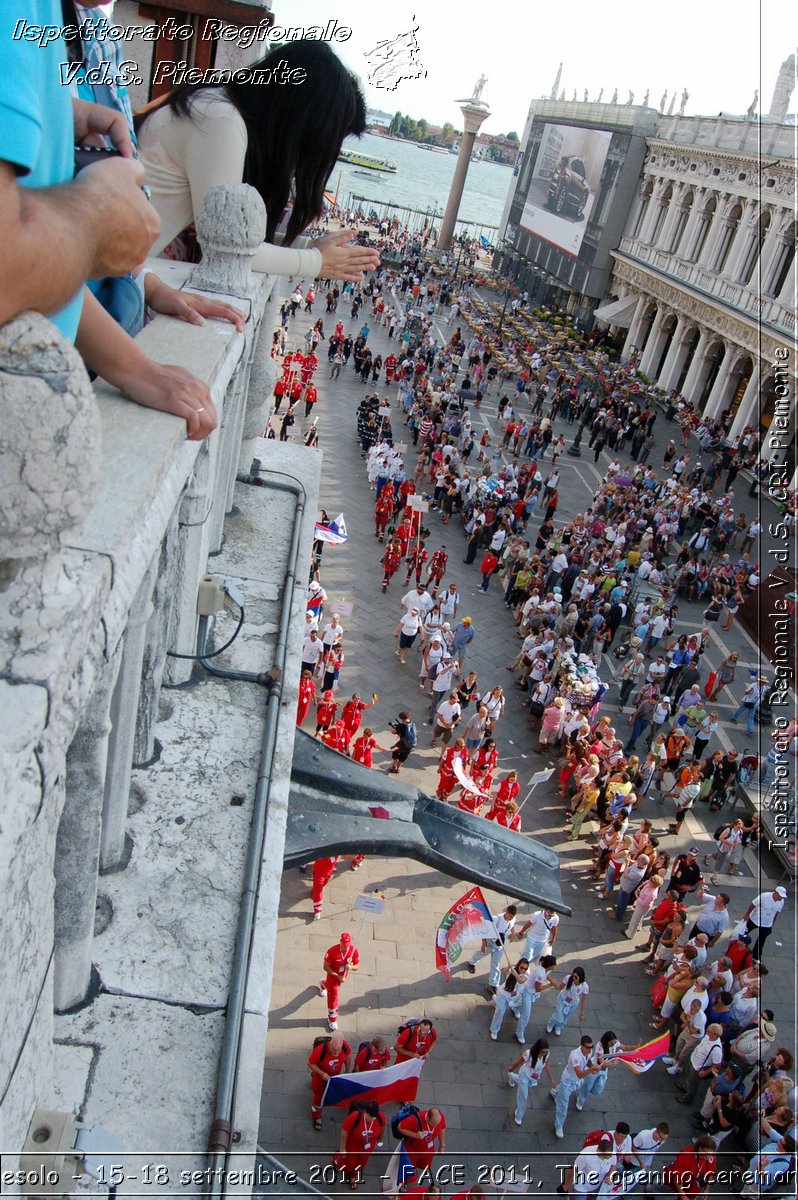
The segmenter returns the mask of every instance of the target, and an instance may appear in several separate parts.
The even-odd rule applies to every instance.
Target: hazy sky
[[[640,104],[647,89],[656,108],[664,91],[677,92],[676,112],[683,88],[689,92],[686,114],[745,113],[759,88],[761,109],[768,110],[779,67],[798,44],[798,8],[788,0],[672,0],[667,4],[645,6],[637,0],[573,0],[532,4],[519,0],[498,0],[493,4],[447,0],[383,3],[378,0],[347,0],[338,7],[322,0],[272,0],[277,24],[324,24],[332,17],[354,29],[351,40],[333,47],[364,82],[369,106],[392,112],[396,110],[440,124],[448,120],[458,127],[460,114],[455,100],[469,95],[482,72],[489,77],[482,94],[492,114],[483,127],[487,133],[522,132],[530,98],[549,94],[561,60],[566,98],[571,100],[575,88],[581,101],[585,87],[592,101],[603,86],[605,102],[617,87],[620,102],[626,102],[630,88]],[[368,85],[365,55],[377,42],[410,30],[417,23],[420,57],[428,76],[400,84],[394,91]],[[798,97],[793,98],[791,111],[798,109]]]

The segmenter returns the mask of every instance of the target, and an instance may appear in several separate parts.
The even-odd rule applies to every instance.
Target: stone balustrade
[[[744,285],[728,279],[698,263],[689,263],[655,246],[646,245],[629,236],[623,236],[618,248],[620,252],[669,276],[674,276],[688,286],[730,307],[737,313],[748,316],[773,330],[791,336],[795,331],[795,312],[777,299],[764,295],[754,287]]]
[[[219,428],[202,444],[186,441],[184,421],[136,406],[99,382],[93,389],[75,349],[41,316],[27,312],[0,329],[0,772],[3,782],[3,819],[0,825],[0,886],[4,900],[2,947],[4,981],[0,1003],[0,1125],[6,1150],[21,1148],[33,1110],[53,1103],[53,1013],[72,1010],[90,998],[98,873],[125,866],[125,833],[132,766],[150,760],[162,683],[182,684],[190,677],[192,663],[167,657],[167,648],[190,654],[195,650],[197,585],[219,547],[239,465],[249,466],[253,439],[263,431],[275,368],[268,354],[273,313],[268,308],[275,280],[250,271],[251,254],[265,235],[265,208],[255,190],[242,185],[213,189],[196,223],[204,257],[199,267],[160,263],[169,280],[234,299],[248,314],[243,335],[226,322],[208,321],[201,327],[158,316],[140,333],[139,344],[153,359],[186,367],[208,384],[219,415]]]

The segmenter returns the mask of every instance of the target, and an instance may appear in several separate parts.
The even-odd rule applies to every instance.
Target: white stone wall
[[[264,700],[251,684],[223,699],[233,740],[209,748],[207,730],[217,728],[221,693],[211,689],[203,711],[184,692],[161,689],[188,680],[192,667],[164,657],[167,646],[192,653],[196,637],[196,584],[224,539],[223,567],[253,597],[252,626],[238,649],[253,670],[265,670],[284,566],[276,545],[267,558],[259,557],[267,536],[287,544],[290,506],[264,505],[265,493],[236,495],[235,478],[241,456],[247,465],[262,430],[275,367],[263,352],[271,334],[273,279],[252,275],[247,265],[265,225],[262,202],[249,188],[213,192],[197,227],[216,248],[203,261],[203,286],[242,300],[250,315],[244,335],[221,321],[198,327],[159,317],[139,336],[150,357],[187,367],[208,383],[221,425],[205,445],[186,442],[183,421],[134,406],[101,385],[92,391],[76,353],[43,318],[29,314],[0,329],[0,662],[0,764],[4,793],[0,861],[4,914],[0,939],[5,981],[0,992],[0,1133],[6,1166],[23,1143],[34,1109],[59,1105],[112,1131],[129,1147],[204,1148],[210,1119],[225,996],[249,809],[231,807],[225,788],[252,794]],[[310,551],[320,456],[313,451],[275,451],[271,442],[262,457],[282,456],[281,468],[300,474],[309,493],[302,544]],[[264,895],[253,991],[268,998],[274,896]],[[285,806],[296,700],[289,686],[284,697],[289,718],[281,732],[277,795]],[[244,1072],[237,1120],[248,1135],[241,1152],[253,1151],[259,1091]],[[234,503],[256,506],[236,566],[232,548],[241,532],[223,524]],[[253,1004],[248,1050],[262,1061],[266,1011]],[[132,772],[135,749],[158,741],[158,770]],[[277,879],[283,857],[278,806],[270,849],[272,875]],[[158,269],[179,286],[189,269],[159,262]],[[248,373],[256,350],[261,352],[253,388]],[[53,1019],[53,1012],[75,1004],[78,1011]],[[98,877],[100,863],[119,872]],[[258,338],[264,313],[269,337]],[[143,710],[147,734],[137,740]]]

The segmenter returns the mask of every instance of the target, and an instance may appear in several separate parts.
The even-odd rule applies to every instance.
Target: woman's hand
[[[377,250],[369,247],[355,245],[351,243],[352,231],[343,230],[314,241],[312,245],[320,251],[322,258],[321,276],[357,283],[361,282],[365,272],[376,269],[379,264],[379,254]]]
[[[128,376],[122,376],[112,381],[126,398],[144,407],[182,417],[186,422],[188,440],[202,441],[215,429],[218,422],[214,404],[206,385],[182,367],[159,364],[144,358],[144,364],[134,373]]]

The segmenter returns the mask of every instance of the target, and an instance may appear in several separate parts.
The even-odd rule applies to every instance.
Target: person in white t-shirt
[[[549,973],[556,967],[557,961],[554,955],[548,954],[540,957],[537,965],[530,970],[522,986],[518,989],[513,1001],[512,1007],[517,1016],[516,1039],[523,1045],[526,1040],[526,1030],[533,1007],[543,992],[556,986]]]
[[[526,936],[526,943],[524,947],[524,954],[531,963],[537,962],[543,954],[553,952],[557,937],[560,918],[552,909],[535,910],[516,935],[519,941]]]
[[[602,1137],[597,1146],[582,1151],[575,1160],[563,1183],[563,1190],[567,1193],[577,1195],[596,1195],[611,1172],[615,1171],[615,1158],[611,1137]]]
[[[435,602],[434,598],[428,593],[425,585],[420,584],[415,588],[410,590],[403,596],[400,603],[404,610],[409,611],[416,607],[423,621],[428,614]]]
[[[554,1085],[555,1081],[549,1065],[549,1047],[545,1038],[540,1038],[528,1049],[524,1050],[522,1054],[508,1069],[508,1086],[518,1088],[514,1122],[521,1127],[526,1110],[530,1088],[538,1086],[540,1079],[545,1071],[551,1084]]]
[[[773,891],[760,893],[749,905],[743,916],[750,935],[757,931],[757,935],[751,946],[751,952],[754,959],[761,961],[764,945],[772,930],[776,920],[783,909],[787,898],[787,892],[784,887],[780,886]]]
[[[580,1045],[569,1056],[557,1087],[552,1089],[550,1093],[555,1101],[555,1113],[554,1122],[555,1136],[560,1140],[564,1135],[564,1125],[572,1095],[580,1089],[583,1080],[597,1074],[601,1068],[595,1064],[593,1053],[593,1041],[587,1034],[580,1039]]]

